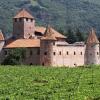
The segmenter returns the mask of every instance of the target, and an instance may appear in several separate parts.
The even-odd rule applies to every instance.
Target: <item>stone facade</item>
[[[82,42],[78,42],[73,44],[68,44],[66,41],[66,37],[55,30],[49,26],[47,28],[43,29],[44,28],[36,30],[35,21],[33,17],[27,11],[23,10],[17,14],[13,19],[13,34],[11,38],[5,41],[5,45],[4,42],[4,38],[1,38],[0,41],[0,63],[2,63],[12,49],[19,48],[26,48],[25,56],[22,60],[22,63],[28,65],[35,65],[52,66],[56,67],[54,66],[60,67],[64,66],[69,67],[73,67],[86,65],[95,64],[100,64],[100,47],[98,39],[97,39],[95,31],[94,32],[93,28],[89,35],[86,43]],[[37,31],[38,36],[34,33]],[[3,37],[3,34],[1,34],[1,37]],[[36,38],[39,37],[38,39]]]

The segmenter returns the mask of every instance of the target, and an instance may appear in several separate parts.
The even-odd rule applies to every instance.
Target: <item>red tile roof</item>
[[[67,37],[58,32],[54,29],[51,27],[50,26],[50,30],[54,33],[53,36],[57,38],[67,38]],[[43,34],[45,33],[46,29],[47,28],[43,27],[36,26],[35,29],[35,31],[40,32]]]
[[[53,32],[51,27],[49,26],[48,26],[45,32],[43,38],[42,36],[42,40],[56,40],[56,37],[54,36],[54,32]]]
[[[18,12],[16,16],[13,18],[29,18],[33,19],[34,18],[29,12],[24,9],[22,9],[22,10]]]
[[[89,35],[86,43],[88,44],[95,43],[99,43],[99,41],[97,37],[94,29],[92,29]]]
[[[0,40],[4,40],[4,37],[2,32],[0,32]]]
[[[40,47],[40,40],[38,39],[19,39],[15,40],[9,39],[4,47],[5,48],[17,48],[30,47]]]

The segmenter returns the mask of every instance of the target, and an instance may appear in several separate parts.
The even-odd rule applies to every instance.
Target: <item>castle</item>
[[[12,37],[8,39],[5,39],[1,31],[0,34],[0,64],[4,60],[11,50],[17,48],[26,48],[25,58],[21,61],[23,61],[23,64],[31,65],[35,65],[52,66],[59,66],[57,67],[66,66],[73,67],[87,65],[96,64],[100,64],[100,49],[99,42],[97,38],[94,30],[92,29],[90,33],[86,42],[87,43],[81,42],[77,42],[73,44],[70,44],[66,42],[66,37],[55,30],[51,27],[49,26],[45,28],[46,27],[35,26],[35,20],[34,18],[27,10],[23,9],[22,10],[17,13],[17,14],[13,19],[13,28]]]

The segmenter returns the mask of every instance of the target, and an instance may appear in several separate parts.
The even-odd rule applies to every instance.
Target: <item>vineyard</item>
[[[90,66],[83,68],[84,67],[76,68],[56,68],[33,66],[1,66],[0,69],[0,100],[100,100],[100,66]]]

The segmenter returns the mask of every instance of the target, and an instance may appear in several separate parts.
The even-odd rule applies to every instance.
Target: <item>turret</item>
[[[94,29],[92,29],[87,39],[86,45],[85,58],[85,64],[88,65],[95,64],[99,64],[99,59],[100,61],[99,57],[100,58],[99,46],[99,42],[95,32]]]
[[[44,36],[41,40],[40,45],[40,61],[41,65],[46,66],[52,66],[53,62],[52,60],[54,59],[52,59],[53,55],[53,45],[55,44],[56,38],[54,37],[54,33],[52,31],[50,26],[48,26],[44,34]]]
[[[17,13],[17,14],[13,19],[13,37],[16,38],[29,38],[34,36],[35,28],[35,22],[34,18],[27,10],[23,9],[22,10]]]

